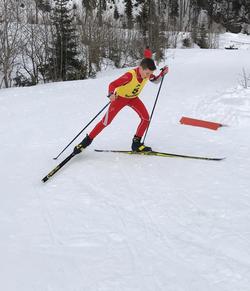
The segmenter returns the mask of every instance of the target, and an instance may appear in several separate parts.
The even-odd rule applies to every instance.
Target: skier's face
[[[154,71],[152,71],[149,69],[143,69],[141,66],[140,68],[140,72],[141,76],[143,79],[148,78],[150,78],[151,74],[153,74]]]

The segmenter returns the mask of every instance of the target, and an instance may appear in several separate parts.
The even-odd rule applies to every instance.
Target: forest
[[[98,72],[110,66],[118,68],[135,65],[142,56],[144,47],[149,46],[154,53],[154,57],[157,62],[163,59],[167,48],[175,48],[180,38],[184,49],[197,46],[203,49],[217,47],[217,38],[220,33],[228,32],[250,34],[250,0],[133,0],[80,0],[76,1],[66,0],[0,0],[0,88],[6,88],[16,86],[29,86],[49,82],[73,80],[77,80],[95,77]]]

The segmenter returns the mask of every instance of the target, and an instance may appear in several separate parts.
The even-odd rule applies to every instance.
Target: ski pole
[[[110,103],[109,101],[102,109],[98,112],[86,126],[76,135],[64,149],[53,159],[55,160],[63,153],[76,138],[91,124],[104,110]]]
[[[155,102],[154,101],[154,105],[150,116],[149,123],[148,127],[147,127],[143,140],[142,144],[143,143],[145,142],[145,138],[146,138],[149,127],[151,123],[151,121],[153,116],[157,101],[158,101],[158,99],[161,89],[162,85],[165,75],[162,76],[164,77],[162,77],[160,85],[158,91]]]

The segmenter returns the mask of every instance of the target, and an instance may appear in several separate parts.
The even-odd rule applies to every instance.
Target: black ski
[[[124,150],[99,150],[97,149],[94,151],[99,152],[104,152],[115,153],[119,153],[133,155],[140,155],[155,156],[164,157],[177,158],[196,159],[202,160],[219,161],[226,159],[224,158],[220,158],[208,157],[198,156],[186,155],[169,153],[153,151],[145,152],[128,151]]]
[[[73,151],[68,157],[67,157],[58,165],[50,172],[41,180],[45,183],[48,180],[59,170],[70,160],[76,155]]]

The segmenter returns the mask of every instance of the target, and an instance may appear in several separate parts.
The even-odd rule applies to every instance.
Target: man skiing
[[[139,99],[139,95],[146,83],[150,80],[151,82],[158,83],[164,75],[168,73],[168,67],[166,66],[161,69],[161,73],[156,77],[153,73],[156,69],[154,61],[150,58],[144,58],[138,67],[131,70],[126,73],[119,78],[110,83],[108,97],[111,101],[108,110],[102,119],[94,128],[74,149],[74,153],[78,154],[85,148],[91,144],[93,140],[105,127],[109,125],[117,114],[123,107],[128,106],[132,108],[140,117],[140,122],[135,135],[132,141],[132,151],[152,151],[151,147],[146,146],[140,141],[149,124],[149,114],[143,102]]]

